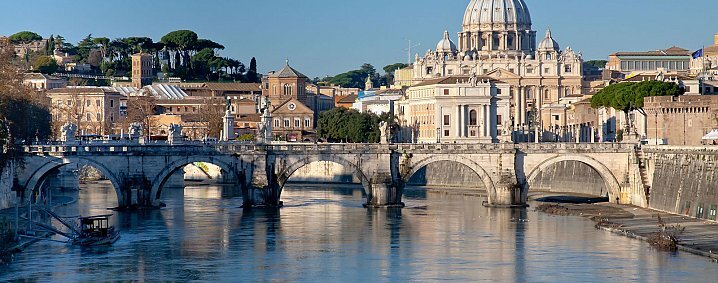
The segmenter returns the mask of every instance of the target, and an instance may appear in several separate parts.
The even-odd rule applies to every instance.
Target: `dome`
[[[538,46],[538,50],[552,50],[556,51],[560,50],[560,46],[559,45],[552,37],[551,31],[552,30],[548,29],[546,35],[546,37],[542,40]]]
[[[463,23],[465,27],[467,26],[489,24],[499,24],[523,26],[531,26],[531,19],[529,9],[523,0],[471,0],[466,10]]]
[[[450,39],[448,31],[445,31],[444,34],[443,39],[437,44],[436,51],[439,52],[453,53],[457,51],[457,47]]]

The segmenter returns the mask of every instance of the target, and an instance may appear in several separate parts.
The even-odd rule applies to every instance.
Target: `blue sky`
[[[470,0],[368,0],[358,1],[336,0],[95,0],[34,0],[30,1],[3,1],[3,15],[0,19],[0,35],[8,35],[23,30],[31,30],[46,36],[59,33],[72,42],[77,42],[88,34],[112,38],[132,36],[148,36],[158,40],[169,31],[180,29],[194,29],[201,37],[214,40],[227,46],[222,55],[239,59],[248,65],[251,56],[257,57],[260,73],[281,68],[286,57],[294,67],[311,77],[331,75],[355,68],[366,62],[379,68],[392,63],[406,61],[408,40],[422,44],[416,49],[421,54],[436,45],[445,29],[449,30],[454,41],[461,26],[464,11]],[[714,0],[525,0],[531,12],[535,30],[542,36],[549,25],[562,48],[569,46],[583,53],[585,59],[605,59],[612,51],[653,50],[677,45],[692,50],[711,44],[718,27],[715,21],[718,1]]]

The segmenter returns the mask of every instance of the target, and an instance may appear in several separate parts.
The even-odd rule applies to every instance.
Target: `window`
[[[444,115],[444,126],[450,126],[450,115]]]
[[[478,125],[477,112],[476,110],[471,110],[469,113],[469,125],[472,126],[476,126]]]
[[[92,121],[92,115],[91,113],[87,113],[86,118],[87,121]]]
[[[526,69],[527,73],[533,73],[534,71],[535,70],[531,67],[529,67]]]
[[[96,100],[96,106],[99,107],[101,106],[101,100],[97,99],[99,100]]]
[[[453,75],[453,70],[449,69],[451,70],[448,70],[448,75]]]
[[[291,124],[290,119],[284,119],[284,128],[289,128]]]
[[[285,84],[284,87],[284,95],[292,95],[292,86],[289,84]]]
[[[299,118],[295,118],[294,123],[294,127],[297,128],[301,128],[301,120]]]
[[[304,121],[304,127],[307,128],[311,128],[311,120],[307,118]]]
[[[499,88],[498,87],[496,91],[497,95],[501,95],[502,94],[502,90]]]
[[[444,136],[447,137],[451,136],[450,135],[450,131],[449,130],[445,130],[444,132]]]
[[[448,89],[444,89],[443,92],[444,95],[449,95],[450,94],[450,90]]]
[[[572,65],[565,65],[565,72],[567,73],[571,73],[572,71]]]
[[[114,100],[110,100],[109,103],[110,101],[110,108],[114,108]]]
[[[66,100],[66,104],[69,106],[73,105],[72,104],[72,100],[68,100],[70,99]]]
[[[96,115],[97,121],[102,121],[102,115],[101,113],[97,113]]]
[[[280,126],[280,120],[278,119],[274,119],[274,126],[275,128],[279,128]]]
[[[709,214],[708,219],[711,220],[715,221],[716,219],[717,214],[718,206],[714,205],[711,205],[709,212]]]
[[[502,115],[497,115],[497,125],[501,126],[502,124]]]
[[[695,218],[704,218],[704,209],[703,204],[699,204],[696,210]]]
[[[545,68],[544,71],[545,74],[549,74],[550,72],[550,68]]]
[[[545,57],[546,57],[546,60],[552,60],[552,54],[548,53],[547,53]]]
[[[89,106],[87,107],[91,106],[91,101],[90,100],[86,100],[86,106]]]

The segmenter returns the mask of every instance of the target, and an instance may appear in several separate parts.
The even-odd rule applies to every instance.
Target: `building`
[[[532,30],[532,22],[530,12],[524,0],[471,0],[465,12],[462,28],[458,35],[458,46],[450,37],[449,32],[445,32],[442,39],[438,43],[435,50],[430,50],[422,57],[416,55],[413,67],[413,82],[414,86],[423,81],[456,76],[468,77],[472,74],[504,83],[509,87],[501,94],[511,99],[513,121],[509,128],[517,129],[528,123],[529,110],[535,105],[556,102],[563,97],[582,93],[582,55],[569,48],[562,50],[554,38],[550,29],[537,45],[536,32]]]
[[[103,88],[89,87],[77,88],[67,87],[65,88],[57,88],[47,91],[47,95],[51,103],[51,111],[53,124],[58,135],[60,127],[66,123],[75,123],[78,127],[78,132],[83,135],[104,135],[113,134],[113,129],[118,122],[125,116],[121,114],[121,100],[126,99],[118,92]]]
[[[655,72],[661,69],[667,72],[688,72],[690,68],[691,52],[685,49],[674,46],[670,48],[662,50],[639,52],[617,52],[609,55],[608,62],[605,69],[620,72],[624,74],[629,74],[633,72]]]
[[[262,91],[264,96],[268,97],[272,104],[273,105],[279,105],[290,99],[295,99],[306,105],[307,103],[307,96],[306,87],[308,78],[304,75],[291,67],[287,61],[284,67],[280,70],[275,72],[271,72],[263,78],[263,83],[264,87]]]
[[[391,84],[391,88],[397,89],[411,86],[414,84],[413,75],[413,66],[409,66],[404,68],[396,70],[394,73],[394,80],[392,86]]]
[[[692,146],[701,145],[704,136],[718,127],[718,96],[691,96],[686,95],[675,97],[646,97],[644,103],[644,108],[647,118],[647,144],[659,144],[687,146]]]
[[[363,113],[367,112],[377,114],[375,115],[380,115],[387,113],[395,114],[395,103],[404,97],[404,91],[401,89],[381,89],[379,90],[370,90],[361,92],[356,100],[352,105],[351,108]]]
[[[41,52],[44,53],[47,49],[47,45],[50,39],[44,39],[26,43],[17,43],[13,44],[13,46],[15,53],[18,57],[24,58],[31,53]]]
[[[67,86],[67,80],[62,78],[57,77],[43,74],[39,73],[29,73],[25,74],[23,83],[31,87],[37,91],[44,91],[53,89],[58,88],[63,88]]]
[[[132,87],[139,89],[147,85],[151,85],[153,80],[153,57],[151,54],[139,53],[131,56],[132,64]]]
[[[400,142],[417,143],[468,143],[478,141],[486,143],[493,143],[501,141],[509,141],[511,137],[510,128],[512,120],[510,109],[510,84],[488,77],[475,77],[453,76],[452,77],[427,80],[408,89],[404,99],[397,102],[398,110],[398,117],[402,129],[398,138]]]
[[[283,103],[276,106],[272,112],[273,122],[273,135],[276,140],[293,142],[308,141],[313,135],[315,127],[314,124],[314,114],[315,112],[295,98],[290,98]]]
[[[262,94],[261,84],[255,83],[231,83],[207,82],[206,83],[192,84],[183,84],[179,86],[189,95],[194,96],[230,97],[233,99],[248,98],[254,98]]]
[[[703,48],[703,52],[702,56],[695,58],[691,59],[691,74],[698,75],[705,74],[707,78],[713,81],[713,82],[718,81],[718,32],[714,36],[714,44],[710,46],[706,46]]]

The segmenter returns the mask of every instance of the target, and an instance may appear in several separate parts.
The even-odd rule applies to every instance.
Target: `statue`
[[[171,144],[177,144],[182,141],[182,126],[177,124],[171,123],[168,128],[169,133],[168,138],[168,142]]]
[[[228,96],[226,99],[226,111],[230,112],[232,107],[231,106],[231,100]]]
[[[391,131],[389,123],[382,121],[379,126],[380,132],[381,132],[380,141],[381,144],[389,144],[391,139]]]
[[[263,96],[259,99],[261,99],[259,103],[260,113],[261,114],[266,117],[270,117],[271,101],[265,96]]]
[[[474,87],[478,85],[478,78],[475,70],[472,70],[471,74],[470,75],[469,82],[470,86]]]
[[[67,123],[62,126],[61,131],[61,141],[68,143],[75,142],[75,136],[77,129],[77,125],[76,125],[72,123]]]
[[[136,122],[131,124],[130,125],[128,131],[131,139],[139,138],[142,134],[143,130],[143,127],[141,123]]]

